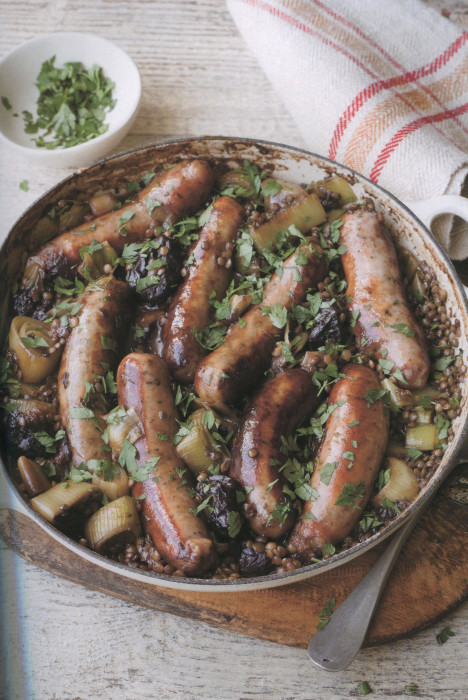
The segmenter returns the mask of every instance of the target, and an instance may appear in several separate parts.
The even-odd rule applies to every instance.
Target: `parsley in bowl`
[[[138,70],[133,61],[119,48],[110,42],[92,34],[69,32],[41,36],[24,44],[7,55],[0,63],[0,133],[9,145],[26,157],[51,167],[79,167],[87,165],[103,156],[117,146],[129,130],[137,113],[141,95],[141,83]]]

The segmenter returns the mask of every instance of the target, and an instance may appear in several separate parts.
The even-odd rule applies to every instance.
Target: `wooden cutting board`
[[[345,565],[297,584],[257,591],[227,594],[199,593],[174,591],[131,580],[95,566],[58,543],[24,514],[5,509],[0,511],[0,535],[7,545],[26,560],[57,575],[87,587],[142,606],[201,621],[247,635],[292,646],[306,647],[317,626],[319,614],[327,600],[335,598],[337,607],[368,571],[384,547],[384,543]],[[456,470],[424,515],[407,542],[394,568],[366,638],[366,645],[393,641],[408,635],[432,623],[459,604],[467,596],[468,588],[468,464]]]

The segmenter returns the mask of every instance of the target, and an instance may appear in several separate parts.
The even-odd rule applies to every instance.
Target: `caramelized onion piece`
[[[106,192],[95,195],[89,199],[89,203],[91,210],[95,217],[101,216],[111,211],[116,207],[118,203],[116,198],[111,192]]]
[[[91,253],[87,251],[83,253],[82,257],[83,261],[77,270],[83,278],[89,281],[98,279],[104,275],[109,275],[115,270],[118,255],[114,248],[106,241],[104,241],[100,247]]]
[[[21,456],[18,460],[17,464],[19,472],[27,494],[32,498],[51,488],[51,482],[43,472],[40,465],[24,456]]]
[[[178,444],[176,447],[177,452],[193,473],[198,473],[202,471],[219,459],[218,448],[213,437],[204,422],[204,416],[209,412],[202,408],[194,412],[189,418],[191,424],[190,431]]]
[[[384,500],[388,499],[393,503],[400,501],[407,501],[412,502],[419,492],[419,485],[413,470],[403,461],[394,457],[389,457],[388,462],[388,468],[390,471],[390,476],[388,481],[373,499],[373,505],[381,506]]]
[[[127,495],[109,503],[94,513],[85,525],[85,536],[91,548],[98,552],[109,552],[115,548],[121,548],[128,544],[132,544],[142,533],[139,517],[133,498]]]
[[[55,348],[50,338],[50,325],[32,318],[17,315],[13,320],[10,327],[9,342],[9,347],[16,355],[19,368],[26,383],[40,383],[56,369],[62,352],[62,347]]]
[[[273,244],[280,231],[286,230],[293,225],[302,233],[306,233],[326,220],[326,214],[319,199],[315,193],[311,193],[305,197],[295,202],[288,207],[281,210],[270,219],[256,227],[250,226],[250,232],[256,249],[260,252],[270,244]]]

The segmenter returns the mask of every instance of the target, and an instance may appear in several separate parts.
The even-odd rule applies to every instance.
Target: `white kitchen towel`
[[[309,149],[346,165],[367,176],[405,201],[414,201],[445,193],[459,194],[468,173],[468,31],[418,0],[227,0],[228,7],[241,34],[295,120]],[[468,233],[466,229],[452,230],[452,217],[441,217],[435,231],[452,258],[462,259],[468,256]]]

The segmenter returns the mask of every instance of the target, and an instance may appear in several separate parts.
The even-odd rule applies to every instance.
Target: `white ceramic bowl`
[[[8,98],[13,108],[9,110],[0,103],[0,135],[19,154],[44,166],[64,168],[86,166],[102,157],[116,147],[128,132],[136,116],[141,96],[141,81],[138,69],[132,59],[121,49],[109,41],[93,34],[77,32],[68,32],[42,35],[23,44],[4,57],[0,63],[0,96]],[[104,74],[116,84],[112,94],[117,104],[106,116],[105,121],[109,126],[107,132],[87,142],[73,147],[50,150],[36,147],[33,135],[25,133],[21,112],[26,109],[35,115],[39,92],[35,84],[42,63],[56,55],[55,65],[59,66],[68,61],[80,61],[86,69],[95,64],[103,68]]]

